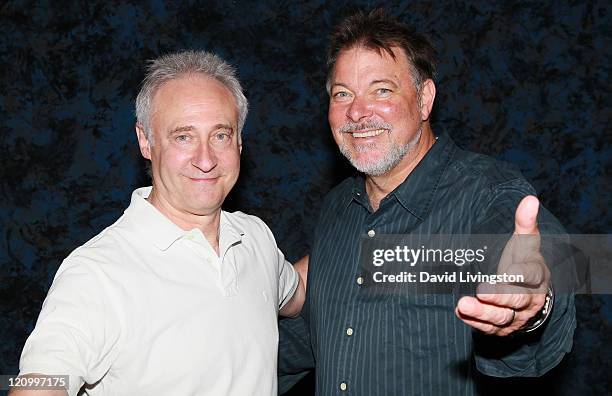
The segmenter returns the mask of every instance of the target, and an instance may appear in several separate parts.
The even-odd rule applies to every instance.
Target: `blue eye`
[[[376,90],[377,94],[382,95],[386,95],[392,92],[390,89],[384,88],[380,88]]]
[[[189,136],[187,135],[179,135],[174,138],[179,142],[185,142],[189,140]]]
[[[333,95],[334,98],[338,98],[341,99],[349,97],[349,93],[344,91],[341,91],[334,94]]]
[[[211,144],[212,144],[217,147],[225,147],[231,144],[232,141],[233,131],[229,130],[222,130],[215,132],[211,137]]]

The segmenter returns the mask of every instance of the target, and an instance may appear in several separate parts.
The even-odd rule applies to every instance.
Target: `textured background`
[[[384,2],[263,1],[250,3],[219,1],[174,3],[158,1],[144,5],[140,1],[2,2],[0,4],[0,162],[0,374],[16,373],[21,348],[34,323],[56,269],[66,255],[120,216],[134,188],[148,183],[133,131],[133,102],[143,75],[144,61],[168,51],[193,48],[213,50],[237,66],[252,107],[244,133],[242,175],[226,206],[261,216],[273,230],[282,249],[293,259],[307,252],[317,210],[324,194],[350,171],[337,153],[327,127],[324,58],[327,36],[333,24],[358,6],[369,9]],[[434,131],[447,130],[460,146],[518,164],[540,193],[542,201],[557,215],[572,233],[610,233],[611,102],[610,97],[610,7],[607,1],[490,2],[480,1],[386,2],[386,9],[430,36],[440,50],[438,92],[433,119]],[[557,372],[546,378],[544,386],[557,395],[612,393],[612,299],[608,296],[580,297],[577,302],[579,321],[574,350]],[[299,389],[305,394],[311,389],[307,380]]]

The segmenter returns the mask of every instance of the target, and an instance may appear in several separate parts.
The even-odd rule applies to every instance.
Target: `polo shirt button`
[[[206,262],[209,264],[213,263],[212,262],[211,258],[210,257],[206,259]]]
[[[362,285],[364,282],[364,281],[363,277],[359,276],[360,277],[357,277],[356,281],[358,285]]]
[[[347,328],[346,332],[347,336],[352,336],[354,332],[354,330],[350,327],[348,328]]]
[[[369,230],[367,234],[370,237],[374,237],[376,234],[374,230],[372,229],[373,230]]]
[[[341,382],[343,383],[340,383],[340,390],[345,391],[347,390],[347,384],[345,382]]]

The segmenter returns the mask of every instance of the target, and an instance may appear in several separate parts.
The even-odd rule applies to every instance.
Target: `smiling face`
[[[341,51],[337,57],[330,83],[330,100],[328,118],[334,138],[341,151],[357,169],[371,176],[378,176],[386,174],[402,163],[410,161],[410,152],[417,145],[422,134],[424,121],[428,119],[433,97],[429,98],[433,84],[430,79],[426,83],[424,105],[420,105],[407,57],[402,49],[392,46],[395,59],[384,51],[380,52],[360,46],[356,46]]]
[[[153,180],[153,191],[149,199],[151,203],[171,218],[188,218],[193,215],[200,216],[218,213],[225,198],[237,180],[239,173],[241,148],[238,141],[237,131],[238,115],[234,98],[228,89],[215,79],[190,74],[164,83],[155,94],[152,101],[151,127],[153,136],[153,142],[148,142],[142,128],[137,128],[139,143],[143,156],[151,161]]]

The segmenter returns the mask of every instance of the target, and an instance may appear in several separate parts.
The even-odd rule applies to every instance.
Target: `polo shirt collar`
[[[219,250],[221,258],[223,258],[228,249],[232,246],[242,241],[242,238],[245,234],[244,229],[234,222],[230,221],[229,217],[225,211],[222,211],[220,218],[220,227]]]
[[[153,188],[149,186],[137,189],[132,193],[130,206],[125,211],[126,215],[131,217],[145,238],[153,243],[154,246],[163,251],[167,250],[175,242],[190,233],[192,231],[186,231],[177,226],[146,200]],[[228,220],[226,213],[222,211],[220,218],[220,252],[224,251],[231,246],[241,241],[244,231]]]
[[[152,186],[137,189],[132,193],[130,206],[126,209],[125,214],[131,217],[145,238],[153,243],[159,249],[163,251],[167,250],[172,244],[183,236],[186,232],[173,223],[146,200],[152,190]]]
[[[394,190],[389,194],[388,198],[394,197],[404,208],[415,216],[422,220],[429,214],[434,200],[435,193],[437,190],[443,175],[449,164],[456,146],[450,137],[447,133],[443,133],[437,138],[435,143],[404,181]],[[369,200],[365,188],[365,177],[361,174],[354,178],[354,183],[351,196],[348,197],[347,205],[354,201],[367,208],[370,208]]]

